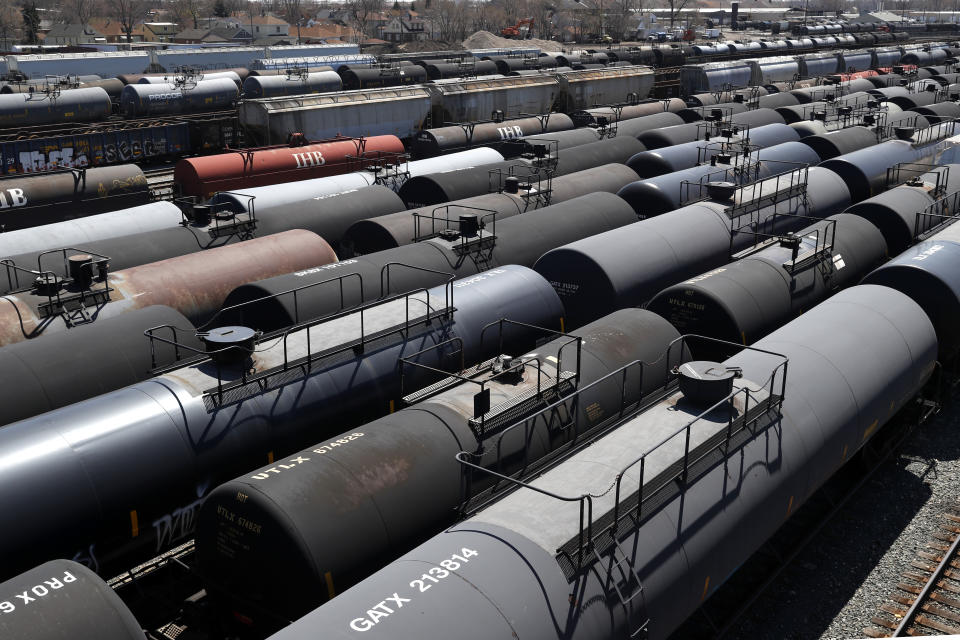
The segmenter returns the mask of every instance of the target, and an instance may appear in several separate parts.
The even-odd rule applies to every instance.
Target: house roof
[[[289,25],[287,22],[273,15],[268,14],[263,16],[258,15],[253,17],[251,22],[255,25]]]
[[[127,36],[123,28],[122,24],[118,21],[107,18],[94,18],[90,20],[90,26],[104,36]],[[143,35],[144,29],[143,24],[136,24],[132,30],[131,35]]]
[[[51,37],[94,37],[104,35],[96,29],[89,25],[71,24],[64,24],[54,24],[50,29],[47,35]]]

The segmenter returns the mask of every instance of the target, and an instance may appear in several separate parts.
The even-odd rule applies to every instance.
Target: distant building
[[[382,38],[388,42],[397,43],[416,41],[421,41],[426,39],[425,25],[423,21],[418,18],[406,18],[398,16],[390,20],[383,29],[382,34]]]
[[[254,16],[248,23],[252,29],[254,38],[258,38],[276,36],[288,36],[290,33],[290,25],[283,20],[270,14],[262,16]]]
[[[148,22],[143,24],[144,41],[149,42],[170,42],[173,38],[180,30],[179,25],[172,22]]]
[[[105,43],[107,41],[104,35],[89,25],[71,24],[53,24],[44,39],[44,45],[75,45]]]

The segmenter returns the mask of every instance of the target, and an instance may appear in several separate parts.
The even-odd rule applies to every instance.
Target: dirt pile
[[[559,43],[551,40],[529,39],[511,39],[501,37],[487,31],[481,30],[473,34],[463,41],[464,48],[471,49],[496,48],[508,48],[520,46],[528,46],[537,47],[544,51],[561,51],[563,46]]]

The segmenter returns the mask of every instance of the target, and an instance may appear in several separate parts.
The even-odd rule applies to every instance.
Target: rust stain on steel
[[[338,258],[327,242],[314,233],[302,229],[284,232],[119,271],[109,274],[110,300],[106,305],[86,308],[90,316],[111,316],[152,305],[167,305],[181,312],[196,325],[207,320],[220,309],[227,295],[239,285],[335,262]],[[27,293],[3,296],[0,305],[0,346],[39,336],[46,330],[63,330],[65,321],[58,317],[40,319],[35,304],[47,302],[47,297]],[[103,289],[103,282],[94,282],[91,291]]]
[[[110,284],[135,308],[159,304],[169,306],[179,311],[195,323],[204,322],[220,309],[227,295],[240,285],[337,261],[337,256],[327,242],[312,232],[301,230],[292,230],[120,271],[110,276]]]

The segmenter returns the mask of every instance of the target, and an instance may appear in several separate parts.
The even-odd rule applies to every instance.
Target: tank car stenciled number
[[[352,630],[359,632],[369,631],[383,619],[395,613],[407,603],[411,602],[416,593],[424,593],[463,565],[468,563],[470,558],[478,555],[478,551],[467,548],[462,548],[459,554],[455,554],[441,561],[418,578],[411,581],[408,586],[415,591],[412,597],[401,597],[399,592],[395,592],[366,611],[365,616],[352,619],[349,625]]]

